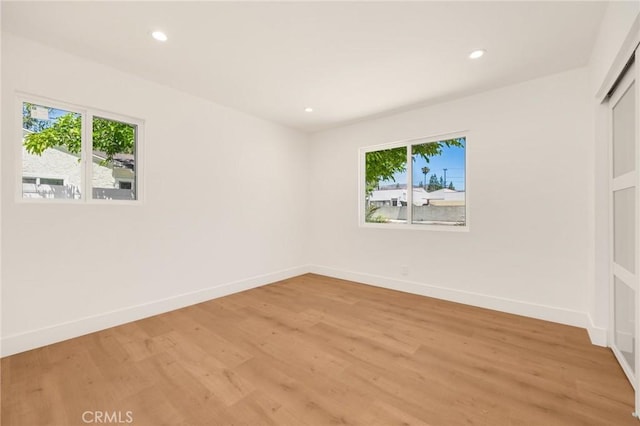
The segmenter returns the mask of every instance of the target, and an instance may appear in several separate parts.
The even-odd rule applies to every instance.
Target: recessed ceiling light
[[[150,35],[156,40],[161,41],[163,42],[168,40],[168,38],[166,34],[164,32],[160,31],[155,31]]]
[[[309,107],[307,107],[303,110],[306,112],[313,112],[313,108]]]
[[[483,49],[473,50],[469,55],[469,58],[474,59],[476,59],[481,57],[484,55],[486,51]]]

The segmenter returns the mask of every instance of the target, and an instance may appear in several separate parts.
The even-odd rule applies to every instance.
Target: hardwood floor
[[[585,330],[314,275],[306,275],[2,359],[2,425],[84,425],[107,419],[111,424],[158,425],[341,425],[489,425],[639,425],[633,417],[633,392],[609,349],[591,346]]]

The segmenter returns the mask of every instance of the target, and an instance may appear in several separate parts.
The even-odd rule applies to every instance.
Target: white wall
[[[606,76],[615,60],[618,53],[623,46],[623,44],[640,12],[640,1],[634,0],[630,1],[610,1],[607,6],[592,52],[589,66],[590,70],[590,78],[593,94],[594,95],[599,88]]]
[[[308,263],[317,272],[571,324],[604,330],[607,318],[606,289],[606,211],[600,203],[606,195],[601,139],[604,129],[597,119],[601,113],[594,105],[594,94],[613,62],[638,13],[638,3],[611,2],[588,69],[575,70],[455,101],[373,120],[313,135],[308,145],[306,135],[88,61],[2,33],[2,156],[2,211],[2,354],[5,355],[304,272]],[[16,167],[19,163],[19,129],[6,124],[17,122],[14,92],[18,90],[65,102],[76,103],[146,120],[145,201],[141,206],[45,204],[26,204],[15,201]],[[469,233],[397,231],[357,228],[357,158],[358,147],[468,129],[470,228]],[[401,275],[402,265],[408,265],[408,276]]]
[[[588,308],[593,340],[602,345],[606,344],[606,330],[608,326],[609,304],[609,210],[608,199],[609,171],[608,144],[609,134],[608,119],[609,109],[596,94],[606,85],[605,81],[615,77],[620,70],[618,62],[628,59],[627,44],[634,45],[635,41],[629,42],[630,38],[638,34],[633,34],[640,12],[640,2],[635,1],[621,2],[616,1],[609,3],[596,40],[589,65],[589,91],[594,119],[594,123],[591,154],[589,161],[593,172],[590,176],[590,181],[589,254]]]
[[[3,237],[1,224],[2,222],[2,186],[0,182],[0,332],[1,332],[3,323],[2,316],[2,307],[3,299],[1,290],[3,283],[2,278],[3,274],[2,265],[3,259],[2,246],[1,242]],[[3,62],[2,55],[0,55],[0,91],[2,86],[2,76]],[[0,30],[0,54],[1,52],[1,48],[4,38]],[[2,153],[0,148],[0,176],[2,171]],[[1,23],[2,16],[3,2],[0,2],[0,21]],[[0,135],[2,135],[3,129],[3,120],[0,119]],[[0,337],[0,357],[3,353],[2,340]],[[0,117],[1,119],[3,111],[2,102],[0,102]]]
[[[587,326],[587,253],[589,155],[592,127],[587,69],[577,69],[451,102],[365,122],[316,134],[311,139],[311,221],[310,257],[317,272],[414,292],[581,326]],[[359,228],[357,222],[358,148],[366,146],[457,131],[468,130],[468,197],[471,225],[471,232],[417,231]],[[408,265],[408,276],[401,275],[401,265]]]
[[[307,139],[306,135],[94,63],[4,33],[2,39],[2,168],[2,342],[5,355],[242,289],[298,274],[307,262],[305,245],[307,212],[303,198],[307,190]],[[21,136],[20,129],[7,123],[18,123],[17,91],[145,119],[144,205],[29,204],[16,201],[15,188]]]

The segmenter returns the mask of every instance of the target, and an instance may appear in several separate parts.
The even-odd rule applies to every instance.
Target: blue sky
[[[444,147],[442,155],[431,157],[428,164],[421,156],[416,158],[413,165],[413,181],[414,185],[422,185],[424,180],[424,175],[421,170],[424,166],[430,167],[430,171],[427,177],[427,184],[432,174],[434,174],[439,178],[444,175],[444,169],[447,168],[447,185],[452,181],[456,190],[465,190],[465,149],[461,147]],[[380,186],[392,185],[396,183],[406,184],[407,180],[407,172],[394,174],[396,181],[381,181]]]
[[[55,120],[60,117],[68,113],[70,111],[67,111],[59,109],[54,108],[50,108],[49,111],[49,116],[51,120]]]
[[[48,110],[48,116],[49,125],[56,122],[58,118],[70,112],[65,110],[51,107],[43,106],[44,105],[32,104],[35,106]],[[24,109],[23,110],[23,114],[29,114]],[[40,119],[43,121],[45,120]]]

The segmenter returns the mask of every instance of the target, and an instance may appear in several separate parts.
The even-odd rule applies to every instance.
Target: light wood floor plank
[[[633,417],[633,391],[609,349],[592,346],[585,330],[316,275],[308,274],[2,359],[2,426],[85,425],[81,414],[86,411],[131,414],[135,425],[186,425],[309,426],[342,425],[385,426],[399,425],[440,426],[474,425],[503,426],[639,425]]]

